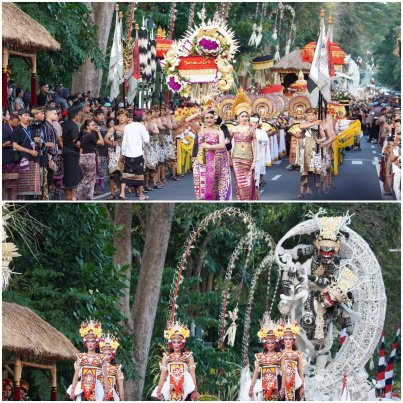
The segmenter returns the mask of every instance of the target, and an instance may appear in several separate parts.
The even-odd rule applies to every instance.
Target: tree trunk
[[[127,333],[133,333],[133,323],[131,315],[130,302],[130,283],[131,275],[132,253],[131,235],[132,219],[133,212],[132,211],[132,205],[127,203],[121,204],[115,204],[114,217],[114,227],[124,227],[120,230],[115,232],[113,242],[114,246],[116,249],[116,253],[113,258],[114,265],[126,266],[125,274],[127,278],[125,281],[125,289],[121,291],[125,294],[121,298],[119,304],[120,309],[127,319]]]
[[[212,291],[213,287],[214,277],[214,272],[209,271],[208,273],[207,290],[208,293]]]
[[[86,3],[92,11],[90,15],[90,21],[96,26],[98,46],[103,55],[105,56],[108,42],[112,19],[114,15],[115,2],[88,2]],[[102,69],[96,69],[94,65],[89,58],[81,66],[77,72],[73,74],[72,83],[72,93],[74,94],[80,92],[91,91],[92,96],[98,97],[100,92],[103,72]]]
[[[134,381],[130,381],[126,382],[125,393],[126,400],[141,400],[143,391],[149,351],[157,308],[162,280],[162,276],[174,212],[174,203],[165,204],[157,203],[152,206],[151,211],[147,225],[145,241],[142,258],[142,263],[139,275],[132,312],[132,317],[134,325],[134,334],[136,345],[134,352],[134,357],[136,361],[139,378]]]

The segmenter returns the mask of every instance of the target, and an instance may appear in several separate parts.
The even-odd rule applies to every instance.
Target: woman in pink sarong
[[[186,121],[191,128],[197,135],[197,143],[198,147],[197,156],[193,167],[194,185],[195,195],[197,200],[231,200],[231,178],[227,150],[226,150],[224,133],[215,127],[215,123],[216,117],[214,111],[208,111],[201,114],[203,120],[201,127],[193,121],[199,114],[195,114],[187,118]]]

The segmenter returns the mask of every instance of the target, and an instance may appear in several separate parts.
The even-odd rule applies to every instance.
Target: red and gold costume
[[[196,365],[193,360],[193,353],[188,351],[184,351],[182,347],[181,351],[175,352],[176,351],[165,352],[163,355],[163,362],[165,365],[160,364],[161,372],[161,380],[163,375],[163,371],[166,371],[167,375],[163,384],[162,383],[153,391],[152,396],[157,397],[159,388],[163,400],[176,401],[185,401],[196,389],[195,382],[190,372]],[[187,337],[189,337],[190,333],[189,329],[185,326],[178,322],[173,323],[169,323],[167,328],[164,333],[164,337],[169,341],[169,345],[174,339],[183,341],[183,347]]]
[[[285,378],[285,397],[287,401],[296,401],[296,391],[302,384],[301,378],[299,377],[298,370],[298,365],[302,355],[301,351],[294,351],[290,353],[284,352],[283,359],[283,375]]]
[[[261,342],[265,344],[265,351],[255,354],[255,371],[251,380],[248,395],[250,399],[254,395],[255,400],[272,401],[276,401],[280,400],[281,376],[281,368],[282,352],[276,350],[278,347],[277,343],[280,341],[282,334],[282,325],[272,321],[266,311],[261,322],[261,328],[257,334]],[[257,378],[260,373],[260,379]]]
[[[79,358],[81,367],[81,387],[84,399],[84,400],[89,401],[96,401],[98,396],[98,391],[103,392],[102,382],[97,386],[97,380],[102,374],[102,367],[105,356],[102,354],[98,354],[91,356],[85,353],[81,353],[76,356]]]
[[[282,366],[283,386],[285,390],[285,401],[294,401],[303,399],[299,390],[303,385],[303,381],[301,378],[299,371],[300,364],[302,360],[302,352],[298,350],[294,350],[290,351],[283,351]],[[288,322],[283,327],[283,337],[293,337],[295,345],[296,336],[301,331],[297,323],[292,324]]]
[[[274,352],[274,354],[264,353],[259,353],[255,355],[256,361],[259,363],[263,393],[263,401],[275,401],[279,400],[279,390],[281,386],[281,383],[279,383],[279,377],[281,374],[280,367],[281,369],[281,360],[283,355],[282,352]]]
[[[75,400],[96,401],[103,400],[104,394],[104,388],[99,378],[102,374],[105,359],[105,355],[97,353],[91,355],[87,353],[77,354],[77,360],[74,367],[79,366],[78,382],[75,384],[74,391]],[[84,343],[91,341],[99,342],[102,331],[101,324],[93,320],[81,323],[80,334]],[[70,396],[72,384],[67,391]]]
[[[106,374],[108,381],[108,391],[106,397],[103,399],[106,401],[116,401],[121,400],[117,388],[117,381],[124,379],[120,364],[112,364],[111,362],[107,362],[106,367]],[[109,334],[105,335],[102,335],[99,343],[101,352],[105,352],[110,351],[113,358],[119,345],[118,340],[116,337]],[[104,377],[102,374],[98,378],[104,385]]]
[[[164,353],[168,360],[167,364],[169,387],[169,401],[180,401],[184,400],[189,393],[188,386],[193,390],[192,386],[194,386],[193,382],[189,374],[189,359],[193,352],[184,352],[180,354],[170,353]],[[185,382],[190,384],[189,385],[185,385]]]

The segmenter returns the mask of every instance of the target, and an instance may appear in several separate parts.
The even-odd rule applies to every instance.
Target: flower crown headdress
[[[174,322],[168,322],[167,327],[164,332],[164,335],[165,339],[170,340],[177,336],[184,338],[182,339],[187,339],[190,335],[190,331],[187,326],[178,321]]]
[[[84,341],[87,341],[87,339],[93,338],[97,340],[98,342],[100,338],[102,333],[102,327],[101,323],[96,321],[92,319],[91,319],[81,323],[80,334]]]
[[[275,322],[271,320],[269,315],[266,311],[263,316],[263,320],[261,322],[261,328],[257,334],[259,338],[260,342],[264,342],[266,339],[271,338],[275,338],[277,342],[279,341],[282,336],[283,332],[282,331],[282,327],[280,323]]]
[[[296,321],[292,323],[288,318],[287,322],[282,324],[283,338],[287,333],[291,333],[293,337],[296,337],[300,332],[300,328],[297,322]]]
[[[115,352],[119,346],[118,339],[117,337],[109,333],[105,335],[103,334],[102,334],[100,339],[99,346],[101,351],[104,349],[110,348],[112,352]]]

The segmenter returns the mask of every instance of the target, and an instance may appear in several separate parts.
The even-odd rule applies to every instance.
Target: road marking
[[[272,181],[277,180],[282,176],[280,175],[276,175],[275,177],[271,179]]]
[[[279,160],[274,163],[274,164],[278,165],[282,163],[282,160]]]
[[[290,163],[285,169],[290,169],[292,166]]]
[[[375,146],[373,145],[371,145],[371,148],[375,148]]]
[[[112,193],[108,192],[94,197],[93,198],[92,200],[95,200],[102,199],[102,198],[111,194]]]
[[[369,162],[373,162],[373,159],[363,159],[365,158],[358,160],[359,161]],[[358,161],[355,159],[346,159],[343,161]]]
[[[372,151],[373,154],[377,154],[377,151],[375,150]]]
[[[360,160],[353,160],[351,161],[352,165],[361,165],[364,163]]]

